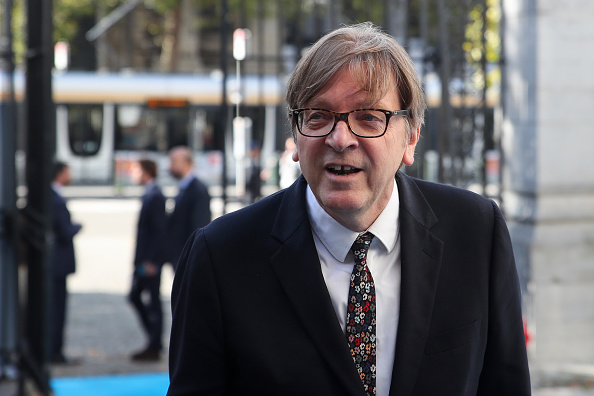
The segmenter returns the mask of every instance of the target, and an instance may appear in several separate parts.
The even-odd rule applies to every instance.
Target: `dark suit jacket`
[[[181,191],[176,199],[176,203],[174,211],[169,217],[167,223],[167,232],[166,236],[167,246],[169,252],[167,260],[175,266],[185,244],[188,239],[196,229],[203,227],[211,221],[210,200],[210,196],[206,186],[195,177],[182,192]]]
[[[186,247],[178,265],[172,296],[173,316],[170,350],[170,396],[191,395],[365,395],[333,308],[321,271],[308,217],[305,196],[306,183],[302,176],[294,185],[245,209],[220,218],[195,234]],[[398,173],[397,182],[400,197],[401,281],[400,311],[395,358],[390,395],[529,395],[530,385],[521,314],[519,285],[509,235],[501,213],[494,203],[470,192],[414,179]]]
[[[165,198],[160,189],[157,185],[152,185],[142,197],[142,205],[138,220],[136,246],[134,264],[137,268],[142,263],[147,261],[160,266],[165,260],[161,244],[165,231],[166,218],[165,207]]]
[[[65,199],[52,188],[53,220],[53,227],[54,241],[51,253],[51,265],[53,278],[65,278],[67,275],[75,272],[75,255],[74,251],[73,238],[81,229],[81,224],[72,224],[70,212],[67,208]]]

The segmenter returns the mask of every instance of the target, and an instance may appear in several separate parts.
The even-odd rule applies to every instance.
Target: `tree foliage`
[[[54,3],[54,13],[53,17],[54,25],[54,42],[63,41],[70,42],[79,32],[79,21],[81,17],[94,15],[96,12],[96,3],[92,0],[56,0]]]
[[[458,2],[447,2],[450,15],[450,29],[452,36],[452,53],[460,53],[458,63],[464,62],[471,65],[474,71],[472,79],[477,89],[483,85],[484,77],[482,70],[484,53],[488,64],[498,63],[500,49],[499,34],[499,23],[501,15],[500,0],[467,0]],[[263,13],[277,13],[287,24],[289,37],[296,29],[309,38],[313,34],[303,26],[304,20],[314,18],[323,19],[328,11],[329,2],[318,0],[228,0],[228,21],[231,28],[244,27],[247,21],[265,17]],[[99,14],[106,15],[127,0],[54,0],[54,41],[74,42],[78,38],[84,37],[89,21],[97,21]],[[357,22],[368,20],[380,25],[385,21],[384,0],[334,0],[334,4],[343,14],[335,19],[340,22]],[[174,34],[165,28],[167,18],[172,18],[180,6],[181,0],[144,0],[139,6],[151,10],[157,17],[147,22],[145,30],[153,39],[154,46],[159,49],[166,40],[166,36]],[[215,30],[219,28],[222,4],[222,0],[190,0],[198,11],[199,18],[195,22],[199,28]],[[13,20],[14,46],[17,64],[23,64],[26,47],[25,40],[25,0],[14,0]],[[409,36],[419,36],[420,0],[409,0]],[[438,34],[436,28],[439,18],[434,6],[430,6],[428,18],[429,23],[428,40],[427,45],[436,46]],[[499,72],[495,67],[486,77],[487,87],[497,82]],[[483,48],[483,4],[487,4],[485,38],[486,48]],[[430,0],[428,4],[435,3]]]
[[[469,22],[466,28],[465,38],[466,40],[463,44],[467,62],[472,66],[473,70],[472,83],[479,89],[483,89],[483,87],[489,88],[499,83],[500,77],[500,71],[499,67],[492,67],[499,62],[501,49],[500,32],[500,27],[501,11],[500,0],[486,0],[486,13],[483,4],[475,6],[469,14]],[[487,70],[483,70],[485,65]]]
[[[17,65],[22,64],[26,50],[25,39],[25,29],[24,31],[26,17],[25,12],[25,8],[23,4],[23,0],[16,0],[13,2],[12,19],[13,50],[15,54],[15,61]],[[4,7],[0,7],[0,16],[5,11]]]

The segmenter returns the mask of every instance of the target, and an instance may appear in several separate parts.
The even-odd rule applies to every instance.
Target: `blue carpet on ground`
[[[53,390],[56,396],[165,396],[169,385],[169,378],[167,373],[156,373],[153,374],[117,375],[109,376],[87,377],[56,378],[50,381]]]

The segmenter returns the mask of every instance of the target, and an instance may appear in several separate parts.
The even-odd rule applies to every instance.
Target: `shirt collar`
[[[154,180],[151,180],[147,182],[144,187],[145,193],[147,193],[151,192],[152,189],[156,187],[156,182],[155,184]]]
[[[179,181],[178,186],[180,190],[184,190],[191,182],[194,178],[194,175],[191,173],[193,172],[189,172]]]
[[[306,199],[308,207],[308,213],[313,230],[322,243],[335,259],[341,262],[345,261],[352,245],[359,233],[346,228],[328,214],[320,205],[314,195],[308,184],[306,192]],[[395,180],[394,187],[389,202],[373,224],[369,227],[368,231],[372,232],[388,254],[395,248],[399,232],[399,195]]]

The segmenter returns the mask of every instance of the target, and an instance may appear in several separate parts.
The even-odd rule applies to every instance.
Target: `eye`
[[[326,127],[334,122],[334,116],[327,111],[321,110],[307,110],[302,113],[303,115],[303,119],[302,126],[306,129],[314,130],[318,130]]]
[[[385,118],[385,117],[382,112],[370,110],[362,110],[364,111],[360,111],[353,113],[353,115],[357,122],[363,122],[367,123],[382,122]]]
[[[323,120],[328,120],[333,118],[332,114],[326,111],[322,110],[308,110],[305,112],[306,116],[306,121]]]

